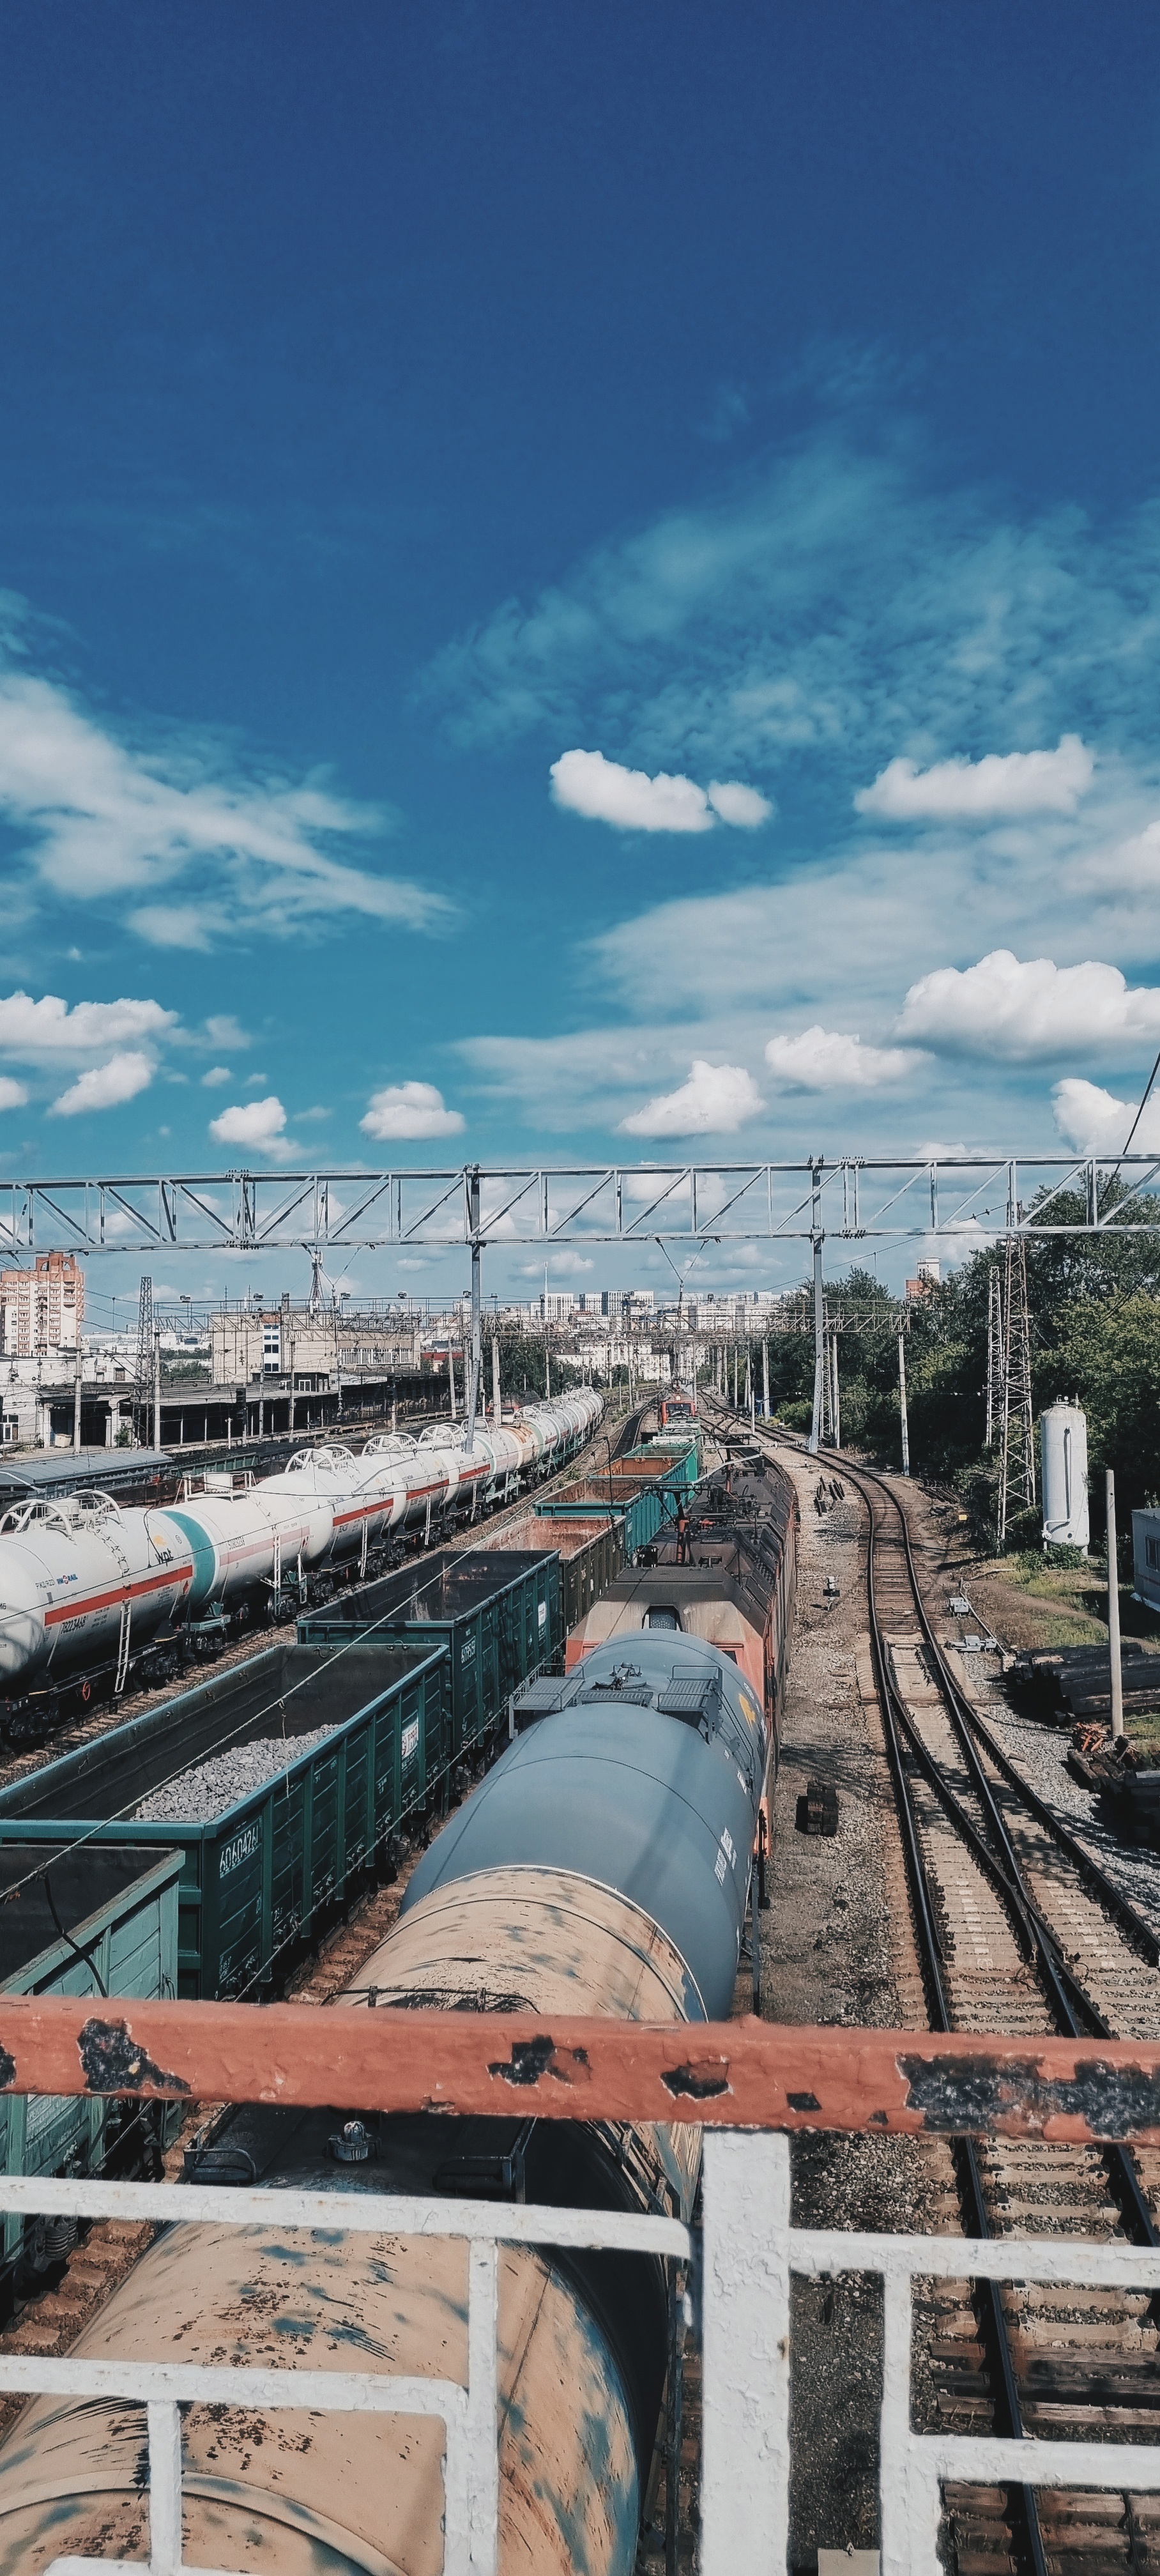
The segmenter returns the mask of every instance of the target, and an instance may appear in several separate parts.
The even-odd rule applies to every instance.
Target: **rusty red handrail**
[[[568,2019],[381,2009],[319,2011],[308,2006],[3,1995],[0,1999],[0,2089],[18,2093],[135,2095],[407,2111],[644,2121],[692,2120],[710,2126],[975,2135],[999,2134],[1160,2145],[1160,2043],[775,2025],[751,2019],[713,2025],[638,2025],[611,2018]]]

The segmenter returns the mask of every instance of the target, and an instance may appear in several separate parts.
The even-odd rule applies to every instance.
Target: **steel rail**
[[[871,1498],[859,1478],[843,1461],[843,1470],[862,1493],[869,1515],[866,1574],[871,1654],[914,1912],[920,1960],[932,2028],[949,2034],[955,2027],[943,1971],[943,1956],[910,1781],[903,1760],[897,1720],[901,1702],[890,1674],[875,1592],[875,1543],[879,1528]],[[1024,2438],[1023,2418],[1010,2334],[997,2281],[976,2283],[980,2323],[989,2349],[999,2405],[1010,2439]],[[957,2161],[966,2233],[980,2240],[992,2237],[978,2156],[972,2140],[960,2140]],[[1033,2576],[1048,2576],[1048,2565],[1034,2490],[1021,2486],[1012,2490]],[[968,1822],[951,1784],[934,1780],[941,1767],[927,1753],[921,1766],[951,1810],[957,1829]],[[971,1826],[967,1838],[975,1857],[981,1859],[978,1832]],[[1031,1938],[1030,1926],[1018,1925],[1021,1947]],[[802,1445],[790,1437],[788,1444],[805,1455]],[[990,1861],[983,1863],[992,1879],[997,1875]]]
[[[868,1505],[870,1522],[867,1552],[867,1591],[872,1655],[914,1903],[930,2021],[941,2031],[950,2032],[954,2026],[942,1965],[942,1946],[936,1926],[911,1786],[903,1762],[896,1719],[897,1693],[889,1672],[875,1594],[875,1542],[878,1532],[872,1505]],[[1024,2424],[1010,2333],[998,2281],[976,2283],[982,2325],[989,2345],[1009,2438],[1024,2439]],[[980,2167],[973,2140],[960,2141],[958,2160],[967,2233],[982,2240],[992,2236]],[[1033,2576],[1049,2576],[1035,2490],[1023,2485],[1014,2491]]]
[[[908,1521],[900,1500],[883,1476],[842,1459],[842,1471],[861,1493],[868,1509],[867,1586],[872,1656],[915,1911],[922,1965],[935,2027],[952,2028],[939,1941],[912,1794],[899,1742],[901,1732],[960,1836],[997,1889],[1022,1948],[1029,1938],[1047,2006],[1063,2036],[1082,2037],[1085,2024],[1110,2037],[1109,2025],[1065,1960],[1028,1886],[973,1738],[976,1727],[1028,1810],[1054,1830],[1055,1820],[1006,1761],[953,1675],[931,1626],[918,1576]],[[940,1765],[911,1722],[889,1670],[875,1596],[875,1544],[884,1526],[873,1505],[878,1495],[896,1516],[913,1603],[938,1685],[995,1848],[990,1853]],[[1134,2243],[1160,2247],[1160,2237],[1129,2150],[1117,2145],[1103,2150],[1109,2183]],[[1022,2422],[1010,2340],[997,2289],[993,2284],[984,2303],[1003,2401],[1013,2425]],[[1143,1921],[1091,1859],[1081,1873],[1102,1903],[1105,1886],[1115,1902],[1109,1907],[1147,1953],[1158,1948]],[[976,2154],[969,2144],[963,2149],[964,2198],[974,2234],[989,2235]],[[1047,2576],[1035,2493],[1019,2489],[1019,2506],[1035,2576]],[[1065,1829],[1056,1836],[1065,1850],[1074,1840]],[[800,1454],[808,1455],[803,1443],[781,1434]]]

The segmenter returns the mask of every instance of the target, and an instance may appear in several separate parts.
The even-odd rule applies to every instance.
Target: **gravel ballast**
[[[135,1821],[195,1823],[210,1822],[230,1809],[338,1732],[334,1727],[324,1727],[293,1738],[263,1737],[226,1750],[163,1784],[143,1800],[135,1810]]]

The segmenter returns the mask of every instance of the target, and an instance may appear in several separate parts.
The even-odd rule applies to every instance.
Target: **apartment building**
[[[35,1256],[32,1268],[9,1267],[0,1271],[0,1349],[6,1358],[31,1358],[62,1351],[76,1351],[80,1342],[84,1316],[85,1274],[72,1253],[51,1252]]]

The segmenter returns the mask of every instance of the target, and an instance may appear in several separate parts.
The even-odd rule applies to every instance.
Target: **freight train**
[[[214,1653],[230,1634],[254,1620],[292,1618],[304,1604],[326,1598],[338,1576],[381,1571],[396,1533],[425,1541],[557,1469],[585,1443],[604,1411],[600,1395],[582,1389],[551,1404],[530,1406],[499,1426],[477,1430],[470,1451],[450,1426],[432,1427],[416,1441],[403,1434],[379,1435],[357,1456],[341,1445],[298,1452],[281,1472],[259,1481],[206,1477],[204,1490],[162,1508],[124,1509],[100,1491],[16,1504],[0,1522],[0,1728],[12,1742],[36,1740],[50,1730],[70,1703],[83,1705],[102,1689],[163,1683],[178,1673],[190,1653]]]
[[[760,1816],[773,1764],[796,1559],[796,1502],[778,1469],[734,1492],[717,1476],[695,1496],[692,1566],[661,1550],[606,1640],[592,1642],[565,1675],[533,1681],[517,1700],[517,1738],[417,1863],[398,1922],[335,2007],[418,2006],[693,2023],[730,2015],[755,1895]],[[500,2576],[631,2576],[656,2448],[670,2333],[669,2285],[657,2260],[506,2245],[498,2258]],[[466,2378],[467,2247],[455,2241],[252,2227],[174,2226],[151,2248],[80,2339],[78,2353],[146,2363],[178,2352],[184,2361]],[[442,2565],[443,2433],[438,2421],[317,2413],[260,2420],[248,2409],[189,2407],[184,2414],[185,2554],[190,2564],[296,2576],[434,2576]],[[419,2192],[692,2217],[699,2176],[701,2134],[693,2127],[546,2121],[435,2116],[376,2117],[354,2099],[323,2113],[240,2109],[192,2164],[192,2176],[296,2188]],[[38,2576],[58,2554],[144,2560],[140,2420],[119,2403],[41,2396],[0,2451],[0,2576]]]

